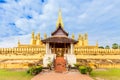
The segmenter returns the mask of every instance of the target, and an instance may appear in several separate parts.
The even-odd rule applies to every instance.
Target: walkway
[[[61,73],[57,73],[53,71],[49,71],[51,72],[42,72],[31,79],[32,80],[94,80],[92,78],[86,75],[83,75],[81,74],[77,71],[72,71]]]

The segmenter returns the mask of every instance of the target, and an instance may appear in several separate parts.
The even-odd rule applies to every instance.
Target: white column
[[[46,54],[50,53],[49,52],[49,43],[46,43]]]
[[[71,54],[71,47],[69,47],[69,54]]]
[[[49,52],[51,55],[51,47],[49,47]]]
[[[74,47],[72,43],[71,42],[71,47],[70,45],[71,50],[71,54],[73,54]]]
[[[68,54],[70,54],[70,48],[68,46]]]

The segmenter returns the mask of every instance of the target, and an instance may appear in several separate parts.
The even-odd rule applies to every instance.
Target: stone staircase
[[[55,71],[58,72],[65,72],[66,70],[66,59],[65,61],[64,57],[56,57],[55,62],[54,66],[55,64]]]

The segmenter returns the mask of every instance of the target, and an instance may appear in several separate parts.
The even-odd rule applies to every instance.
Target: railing
[[[97,68],[120,68],[120,64],[97,64]]]
[[[87,49],[75,48],[74,51],[75,54],[78,55],[89,55],[87,54],[92,55],[99,55],[97,54],[104,55],[108,55],[106,54],[110,55],[114,54],[115,55],[120,55],[120,49]]]
[[[0,54],[4,54],[2,55],[9,54],[34,54],[45,53],[45,48],[44,47],[42,48],[0,48]]]

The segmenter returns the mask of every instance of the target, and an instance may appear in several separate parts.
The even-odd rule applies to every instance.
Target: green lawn
[[[95,78],[99,78],[107,80],[120,80],[120,69],[106,69],[104,70],[94,70],[91,74],[92,77],[96,80],[98,80]]]
[[[20,71],[12,70],[8,70],[0,69],[0,80],[31,80],[32,76],[26,73],[26,71]]]

